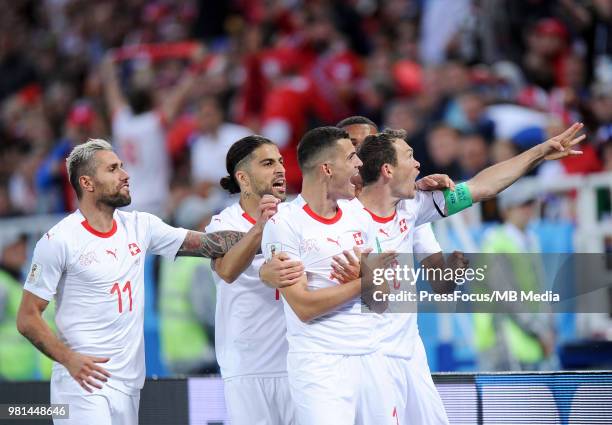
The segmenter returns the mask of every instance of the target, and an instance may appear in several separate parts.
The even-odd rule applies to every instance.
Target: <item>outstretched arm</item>
[[[572,155],[580,155],[580,151],[573,150],[572,147],[581,142],[586,136],[574,137],[583,128],[583,124],[575,123],[564,132],[514,157],[485,169],[471,179],[467,183],[473,202],[477,202],[494,197],[521,177],[545,160],[557,160]]]
[[[177,256],[190,256],[195,257],[218,258],[223,256],[236,244],[242,239],[245,233],[236,231],[222,231],[211,233],[205,233],[194,231],[188,231],[184,241],[177,253]]]

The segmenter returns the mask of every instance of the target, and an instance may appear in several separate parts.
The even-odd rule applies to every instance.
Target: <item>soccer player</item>
[[[426,269],[442,268],[446,263],[439,244],[434,234],[430,223],[425,223],[415,228],[412,235],[413,241],[413,251]],[[339,122],[336,126],[347,131],[351,140],[358,151],[366,137],[379,133],[375,123],[366,117],[360,116],[351,116]],[[447,188],[454,189],[454,182],[445,174],[433,174],[416,181],[417,189],[427,191]],[[452,291],[455,286],[453,282],[437,281],[431,281],[431,285],[435,291],[440,293]],[[375,205],[364,204],[365,209],[371,214],[373,220],[384,225],[388,220],[382,219],[372,212]],[[449,263],[460,265],[463,263],[463,255],[458,252],[452,252]],[[361,175],[356,184],[356,198],[359,198],[362,188]],[[338,272],[342,273],[341,269],[334,264],[334,273]],[[384,236],[385,230],[378,229],[379,234]],[[340,259],[342,264],[346,264],[345,260]]]
[[[267,219],[287,204],[278,204],[286,199],[285,167],[278,147],[270,140],[258,135],[252,135],[239,140],[232,145],[227,154],[226,165],[228,176],[221,180],[222,187],[232,194],[239,193],[241,199],[213,217],[205,232],[215,232],[225,230],[245,232],[244,238],[230,249],[223,257],[213,260],[213,273],[217,288],[215,347],[224,383],[226,405],[232,425],[286,425],[295,424],[295,410],[291,399],[287,377],[287,345],[285,320],[279,290],[267,286],[259,279],[259,270],[265,260],[260,251],[263,229]],[[286,274],[287,281],[283,286],[295,283],[305,270],[299,261],[278,261],[279,268],[277,272]]]
[[[417,423],[448,423],[443,403],[432,380],[423,345],[418,332],[415,313],[408,313],[400,309],[389,315],[389,321],[397,321],[396,334],[390,337],[402,349],[391,349],[384,354],[405,359],[407,364],[399,380],[395,375],[394,380],[399,395],[394,414],[398,419],[404,420],[405,416],[404,412],[410,411],[410,418]],[[360,180],[356,193],[359,201],[370,215],[378,229],[376,237],[384,241],[386,247],[402,254],[414,252],[425,269],[441,268],[446,264],[439,244],[429,223],[422,224],[407,233],[407,226],[395,224],[396,213],[389,217],[382,217],[376,214],[376,204],[371,202],[370,196],[360,197],[363,187]],[[353,116],[340,121],[336,126],[346,130],[358,151],[365,138],[376,134],[378,130],[374,122],[363,116]],[[352,280],[355,276],[345,276],[344,271],[345,267],[349,267],[352,258],[341,256],[335,259],[333,276],[343,282]],[[440,186],[436,184],[436,177],[440,178],[441,187],[455,187],[449,177],[444,175],[434,175],[423,179],[423,184],[431,183],[430,190]],[[430,282],[436,292],[448,292],[454,289],[454,282],[437,282]],[[406,235],[406,241],[391,248],[386,240],[397,231]],[[449,266],[460,267],[465,265],[462,253],[454,252],[448,262]],[[412,242],[410,249],[406,250],[406,244]],[[370,157],[361,157],[367,163]]]
[[[420,166],[413,156],[412,148],[405,142],[405,131],[387,130],[379,134],[367,137],[357,152],[364,160],[360,173],[364,187],[360,195],[360,201],[369,207],[381,226],[377,235],[380,246],[386,250],[392,249],[398,252],[411,253],[414,246],[414,231],[421,223],[449,215],[468,207],[473,203],[493,197],[545,159],[551,160],[578,154],[572,147],[581,141],[585,136],[575,137],[583,124],[575,124],[563,133],[513,158],[485,169],[468,181],[457,186],[455,191],[415,192],[413,183]],[[389,373],[393,376],[398,404],[395,414],[398,423],[448,424],[442,403],[431,378],[422,342],[418,334],[415,314],[389,314],[381,342],[381,349],[388,359]],[[433,217],[431,204],[429,198],[433,200]]]
[[[303,263],[306,272],[296,284],[280,289],[286,303],[285,312],[289,350],[287,363],[291,395],[296,408],[297,421],[302,425],[385,424],[395,423],[392,414],[394,404],[390,377],[384,364],[385,359],[377,349],[385,320],[381,314],[361,314],[361,281],[357,279],[342,286],[332,279],[331,258],[355,246],[364,248],[373,246],[371,219],[366,211],[347,200],[354,197],[355,186],[351,182],[362,165],[346,132],[335,127],[322,127],[311,130],[304,135],[298,147],[298,160],[303,176],[302,193],[266,223],[262,240],[262,250],[267,259],[275,252],[284,252]]]
[[[216,257],[223,255],[243,234],[231,231],[214,234],[206,234],[168,226],[152,214],[137,212],[124,212],[116,209],[130,204],[129,176],[109,143],[98,138],[74,147],[66,162],[70,182],[77,195],[79,208],[48,231],[38,242],[34,251],[32,265],[26,280],[17,321],[18,330],[42,352],[55,361],[51,381],[51,403],[70,404],[70,419],[59,421],[63,424],[137,424],[140,392],[145,376],[143,325],[144,315],[144,256],[148,252],[173,258],[177,255]],[[58,336],[52,332],[41,316],[53,296],[56,300],[56,322]]]

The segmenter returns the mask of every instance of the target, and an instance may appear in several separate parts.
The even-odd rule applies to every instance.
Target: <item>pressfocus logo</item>
[[[509,313],[545,314],[566,312],[577,313],[612,313],[612,254],[535,254],[531,253],[497,254],[437,254],[420,256],[427,259],[419,264],[412,253],[399,254],[389,261],[388,253],[362,256],[361,267],[363,311],[410,313],[418,312]]]

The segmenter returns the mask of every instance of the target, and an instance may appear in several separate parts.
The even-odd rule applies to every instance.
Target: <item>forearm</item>
[[[163,115],[167,122],[172,122],[175,117],[179,112],[189,94],[191,93],[195,85],[196,78],[193,74],[189,73],[181,79],[180,83],[168,97],[161,107]]]
[[[479,202],[494,197],[517,180],[542,162],[545,157],[545,153],[540,144],[512,158],[489,167],[479,173],[467,182],[472,198],[473,202]]]
[[[347,283],[317,290],[307,290],[305,283],[302,285],[298,285],[280,289],[281,292],[298,317],[304,322],[313,320],[325,314],[335,310],[340,306],[360,295],[361,289],[361,280],[359,279]]]
[[[63,343],[60,341],[40,315],[36,315],[32,314],[25,317],[20,316],[17,323],[19,332],[31,342],[39,351],[60,364],[64,364],[72,351]]]
[[[108,69],[103,77],[104,85],[104,94],[108,109],[109,108],[111,116],[115,114],[126,104],[116,73],[115,67],[113,66]]]
[[[195,257],[218,258],[222,257],[235,245],[244,237],[245,233],[236,231],[223,231],[211,233],[205,233],[194,231],[189,231],[186,236],[184,241],[176,255],[179,256],[190,256]]]
[[[427,257],[421,262],[426,272],[426,276],[432,276],[436,277],[440,275],[440,279],[433,279],[428,281],[435,293],[443,294],[448,293],[452,293],[456,287],[456,283],[452,280],[443,280],[444,273],[436,272],[438,270],[443,270],[447,266],[442,252],[438,252]]]
[[[260,249],[261,245],[262,229],[256,226],[249,230],[240,241],[230,248],[228,252],[221,258],[216,259],[214,265],[215,271],[226,283],[232,283],[243,271],[247,269]]]

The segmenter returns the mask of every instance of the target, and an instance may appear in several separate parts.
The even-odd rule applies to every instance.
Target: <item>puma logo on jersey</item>
[[[117,249],[115,248],[114,250],[106,249],[105,252],[110,255],[112,255],[117,261]]]
[[[327,241],[335,244],[339,247],[340,247],[339,241],[339,237],[337,240],[335,240],[329,237],[327,237]]]
[[[380,228],[379,229],[379,233],[381,233],[387,237],[391,237],[390,236],[384,229]]]

